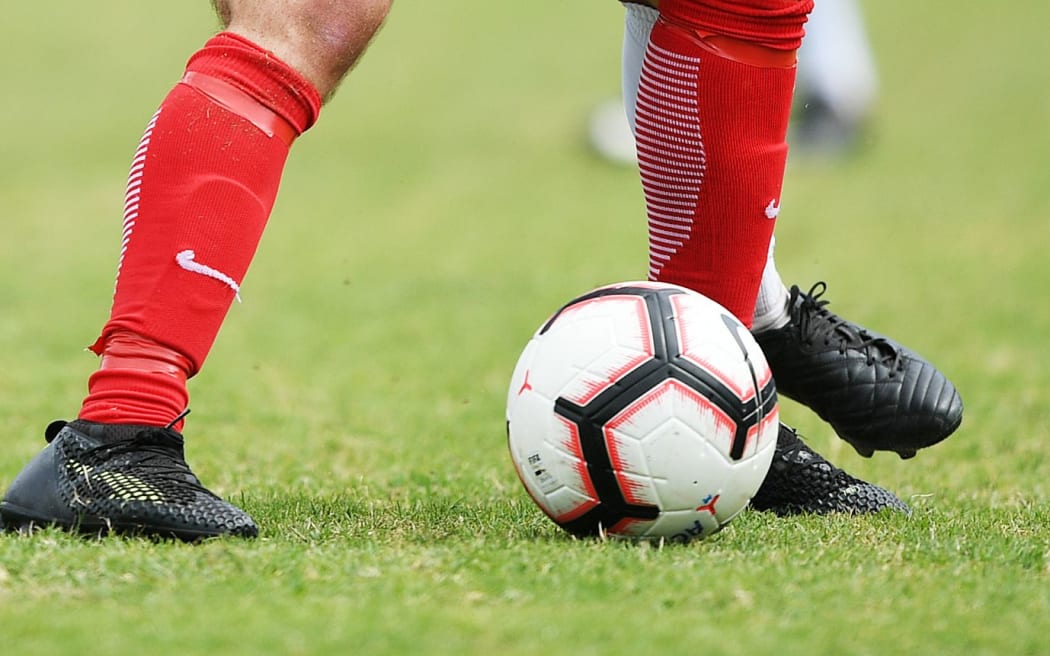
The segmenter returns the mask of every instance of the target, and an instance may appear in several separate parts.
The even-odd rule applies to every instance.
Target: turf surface
[[[593,104],[617,92],[621,11],[609,0],[539,4],[400,0],[379,39],[312,131],[296,145],[267,236],[202,376],[193,382],[188,457],[205,482],[250,510],[262,526],[261,540],[192,546],[121,539],[90,541],[55,533],[0,537],[0,634],[5,654],[153,653],[615,654],[693,651],[714,654],[1045,653],[1050,614],[1050,373],[1046,243],[1050,243],[1050,92],[1045,71],[1050,4],[1024,0],[990,11],[985,4],[891,1],[867,4],[883,81],[878,120],[856,156],[842,161],[792,157],[778,229],[778,263],[789,284],[828,280],[834,311],[900,339],[937,362],[956,381],[968,406],[964,425],[953,439],[905,463],[887,454],[863,461],[804,409],[786,402],[782,412],[821,452],[853,473],[895,490],[914,507],[913,517],[783,519],[750,512],[705,543],[670,548],[570,540],[527,501],[506,456],[502,412],[509,371],[532,330],[561,302],[595,285],[645,275],[645,230],[637,175],[595,159],[584,146],[584,121]],[[82,350],[105,320],[112,291],[127,163],[148,117],[215,24],[204,1],[140,6],[102,0],[68,7],[45,21],[29,2],[5,9],[5,83],[0,110],[0,201],[6,230],[0,244],[0,435],[0,487],[40,448],[45,423],[75,413],[96,361]]]

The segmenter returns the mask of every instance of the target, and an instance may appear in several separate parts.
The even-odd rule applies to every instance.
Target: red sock
[[[812,1],[754,0],[750,2],[662,0],[660,19],[653,30],[643,66],[637,109],[637,134],[640,168],[649,219],[651,279],[674,283],[699,291],[727,307],[744,325],[750,325],[779,205],[787,153],[786,135],[795,78],[794,57]]]
[[[271,53],[238,35],[222,32],[189,59],[184,79],[170,92],[147,127],[133,161],[125,201],[123,240],[112,312],[92,350],[102,356],[101,368],[89,379],[89,392],[78,417],[89,421],[155,425],[168,425],[185,409],[188,398],[184,382],[201,368],[253,257],[275,199],[290,143],[315,122],[322,101],[312,85]]]

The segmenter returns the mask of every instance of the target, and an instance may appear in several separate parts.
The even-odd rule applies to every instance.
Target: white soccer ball
[[[627,282],[598,288],[567,303],[536,331],[518,360],[508,389],[507,424],[509,449],[518,474],[530,496],[555,523],[577,536],[601,535],[686,541],[717,532],[746,507],[770,468],[778,432],[778,402],[770,367],[750,332],[723,307],[704,296],[678,286],[649,282]]]

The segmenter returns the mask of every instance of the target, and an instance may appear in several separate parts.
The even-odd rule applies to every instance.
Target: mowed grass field
[[[788,284],[828,280],[833,310],[901,340],[937,362],[958,383],[968,407],[964,425],[952,439],[907,462],[886,454],[863,460],[804,409],[785,401],[782,412],[822,453],[851,472],[897,491],[914,509],[913,516],[775,518],[747,512],[709,541],[681,547],[572,540],[547,521],[525,496],[506,455],[503,415],[505,388],[519,351],[537,325],[563,301],[598,284],[645,276],[644,210],[636,173],[601,162],[586,149],[583,124],[593,104],[618,92],[621,11],[612,0],[535,3],[399,0],[384,31],[314,129],[296,145],[267,235],[203,374],[193,381],[187,457],[206,484],[250,510],[263,529],[257,542],[223,540],[195,546],[123,539],[87,540],[54,532],[0,536],[0,642],[2,654],[639,654],[1050,654],[1050,296],[1050,93],[1047,3],[1021,0],[1002,7],[944,1],[866,3],[883,81],[878,120],[860,153],[839,162],[792,158],[778,228],[778,263]],[[127,166],[148,117],[215,25],[206,2],[125,3],[101,0],[43,15],[29,2],[5,8],[0,154],[0,353],[0,487],[41,447],[45,423],[75,414],[96,361],[85,350],[109,313]]]

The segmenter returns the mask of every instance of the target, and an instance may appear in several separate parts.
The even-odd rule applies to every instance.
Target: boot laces
[[[84,450],[76,459],[83,464],[92,468],[120,459],[121,470],[145,480],[176,496],[189,495],[199,492],[212,496],[216,496],[202,485],[185,461],[184,452],[184,440],[179,433],[168,427],[142,427],[128,438],[121,436]],[[46,432],[47,441],[51,442],[67,422],[57,421],[51,424]]]
[[[822,343],[826,346],[835,345],[841,354],[845,354],[848,350],[855,350],[865,355],[867,365],[871,366],[878,361],[883,362],[890,370],[890,375],[903,368],[901,349],[885,338],[871,335],[866,331],[838,316],[827,308],[830,302],[822,298],[827,288],[826,282],[821,281],[813,285],[807,293],[803,293],[797,285],[791,288],[790,310],[793,322],[798,325],[802,341],[807,345]],[[796,303],[797,298],[801,298],[801,303]]]
[[[776,448],[776,457],[786,463],[808,463],[817,465],[827,462],[821,455],[808,447],[802,440],[795,429],[782,424],[778,436]]]
[[[127,458],[129,470],[172,494],[203,493],[209,496],[215,496],[204,487],[190,469],[184,458],[183,439],[172,430],[161,428],[149,428],[138,432],[132,439],[98,446],[85,454],[85,458],[98,457],[100,462],[123,456]]]

